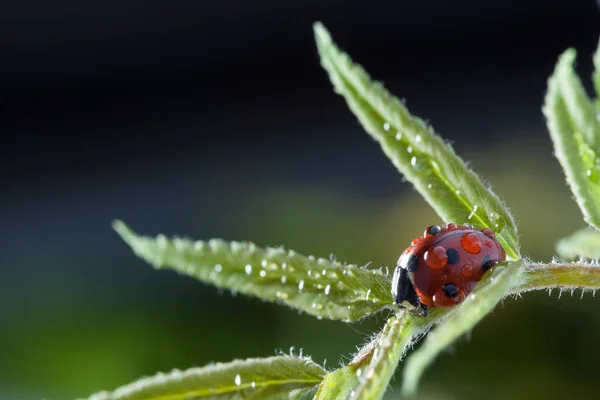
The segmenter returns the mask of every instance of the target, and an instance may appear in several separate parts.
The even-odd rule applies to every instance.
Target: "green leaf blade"
[[[557,244],[557,249],[558,255],[568,260],[572,260],[580,258],[585,259],[600,259],[600,232],[592,228],[584,228],[561,240]]]
[[[427,366],[431,364],[437,355],[458,338],[470,330],[498,304],[503,298],[509,294],[511,289],[518,286],[523,272],[523,260],[511,262],[506,265],[500,264],[496,266],[489,278],[482,281],[466,299],[448,314],[447,318],[428,334],[422,346],[408,357],[405,365],[402,392],[405,396],[415,394],[419,380]]]
[[[357,389],[353,392],[351,400],[381,400],[388,388],[389,383],[395,372],[400,359],[415,336],[423,332],[424,328],[416,319],[405,312],[400,312],[389,319],[379,336],[377,342],[376,347],[369,365],[356,374],[360,376],[360,384]],[[424,321],[421,317],[421,322]]]
[[[421,120],[411,115],[403,104],[389,93],[381,84],[373,81],[360,65],[353,63],[347,54],[339,50],[324,27],[318,23],[314,25],[316,39],[322,65],[328,73],[336,92],[344,97],[349,107],[357,117],[364,128],[381,146],[384,152],[398,169],[415,187],[445,222],[470,223],[483,227],[489,227],[495,231],[509,258],[520,259],[516,225],[511,215],[502,202],[439,136]]]
[[[317,317],[352,322],[392,306],[391,281],[382,270],[368,269],[352,265],[345,265],[335,261],[303,256],[295,252],[276,248],[263,249],[251,243],[227,242],[216,239],[205,242],[179,238],[169,239],[160,234],[155,238],[140,236],[118,220],[113,227],[138,256],[158,268],[169,268],[215,286],[258,297],[269,302],[279,302]]]
[[[101,392],[91,396],[88,400],[171,400],[204,399],[224,400],[229,399],[256,399],[260,398],[277,399],[299,399],[321,382],[326,373],[324,369],[309,358],[289,356],[277,356],[275,357],[238,360],[228,363],[219,363],[199,368],[192,368],[184,371],[176,370],[169,373],[160,373],[153,376],[144,378],[111,391]]]
[[[351,394],[355,390],[359,383],[358,377],[356,375],[356,369],[351,365],[349,365],[338,369],[328,374],[320,384],[313,400],[347,400]]]
[[[564,171],[566,179],[587,223],[593,227],[600,228],[600,162],[598,157],[600,149],[600,125],[597,119],[595,109],[591,101],[587,96],[573,68],[575,57],[575,51],[571,49],[561,55],[552,76],[548,79],[548,91],[545,98],[543,112],[546,117],[548,129],[554,146],[555,154]]]

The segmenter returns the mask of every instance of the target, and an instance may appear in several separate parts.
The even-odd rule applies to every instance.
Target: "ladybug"
[[[450,223],[443,227],[435,225],[427,227],[422,237],[416,238],[400,257],[392,278],[392,293],[396,304],[403,308],[418,309],[421,315],[427,316],[429,307],[450,307],[462,301],[473,289],[485,272],[501,261],[506,259],[505,251],[496,239],[494,232],[489,227],[479,230],[468,224],[460,225]]]

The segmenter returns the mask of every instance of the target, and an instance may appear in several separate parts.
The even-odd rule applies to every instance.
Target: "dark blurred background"
[[[584,225],[553,155],[541,110],[546,81],[559,54],[569,46],[578,48],[578,69],[589,88],[592,56],[600,34],[600,12],[595,1],[347,1],[141,1],[137,0],[69,1],[4,0],[0,7],[0,164],[3,176],[0,203],[0,399],[68,399],[108,389],[152,373],[241,357],[267,356],[294,346],[334,368],[384,322],[377,316],[355,325],[317,320],[282,307],[226,293],[168,271],[156,272],[133,255],[109,227],[113,218],[122,218],[143,234],[183,234],[202,239],[217,237],[290,247],[298,251],[362,264],[393,265],[410,240],[438,218],[399,174],[333,91],[318,59],[312,35],[312,22],[322,20],[338,43],[407,103],[412,112],[429,120],[508,202],[518,220],[524,253],[535,259],[550,260],[557,239]],[[596,366],[600,353],[600,300],[587,295],[583,298],[531,293],[518,301],[508,300],[451,350],[440,357],[424,377],[421,399],[595,398],[600,388]]]

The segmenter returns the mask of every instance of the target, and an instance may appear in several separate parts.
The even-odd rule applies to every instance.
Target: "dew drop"
[[[368,289],[365,296],[365,301],[368,301],[369,300],[370,292],[371,294],[371,289]]]
[[[301,280],[298,285],[298,288],[300,292],[303,290],[304,286],[304,280]]]
[[[432,189],[433,185],[432,184],[428,184],[427,187],[428,189]]]
[[[245,271],[247,275],[250,275],[252,272],[252,266],[251,264],[247,264],[245,267]]]
[[[284,284],[286,283],[287,279],[287,278],[284,274],[281,278],[281,283]]]
[[[368,380],[372,380],[374,378],[375,374],[375,368],[371,368],[367,373],[366,377]]]
[[[234,381],[236,385],[236,386],[240,386],[241,384],[241,378],[239,374],[236,374]]]
[[[385,122],[383,126],[383,128],[385,131],[389,131],[390,127],[390,124],[387,122]]]
[[[417,157],[415,156],[414,155],[411,159],[411,166],[415,167],[417,163]]]
[[[276,297],[283,300],[287,300],[288,298],[288,294],[286,292],[282,292],[278,291],[276,293]]]
[[[416,143],[422,142],[421,141],[421,135],[419,134],[417,134],[415,138]]]
[[[461,191],[460,190],[456,190],[455,194],[456,192],[456,195],[460,195],[461,193]]]
[[[397,131],[395,138],[396,136],[396,140],[399,141],[402,139],[402,133],[398,132]]]
[[[216,264],[214,268],[214,270],[218,273],[222,271],[222,266],[220,264]]]
[[[322,276],[326,276],[327,271],[325,270],[327,269],[323,269],[322,272]]]
[[[410,153],[414,152],[413,151],[412,146],[408,146],[407,148],[407,152]]]
[[[324,293],[326,294],[324,295],[329,295],[331,289],[331,285],[328,284],[325,288]]]
[[[312,270],[309,269],[307,272],[307,274],[310,278],[312,275]]]
[[[318,310],[322,310],[323,308],[323,304],[319,303],[312,303],[312,308]]]
[[[358,368],[356,371],[356,376],[360,378],[362,374],[362,372],[363,372],[361,368]]]
[[[389,338],[385,337],[381,343],[381,346],[385,349],[390,348],[391,346],[391,340]]]
[[[282,270],[286,270],[287,269],[287,265],[284,261],[284,263],[282,263],[281,268]]]
[[[266,276],[266,272],[265,270],[261,270],[259,274],[261,276],[259,277],[264,277]]]
[[[468,218],[468,220],[471,220],[477,211],[478,207],[477,205],[474,205],[473,209],[469,215]]]
[[[267,260],[262,260],[261,264],[262,268],[266,268],[268,263],[267,264]]]
[[[251,387],[254,388],[256,387],[256,384],[253,380],[251,383]]]

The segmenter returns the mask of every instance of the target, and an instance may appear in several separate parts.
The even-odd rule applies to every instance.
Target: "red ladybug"
[[[396,304],[404,308],[417,308],[424,317],[428,314],[428,307],[450,307],[462,301],[473,289],[484,273],[499,262],[506,259],[505,251],[495,238],[495,234],[489,227],[479,230],[468,224],[458,226],[452,222],[443,227],[434,225],[427,228],[422,237],[413,240],[411,244],[401,255],[393,275],[392,292]]]

